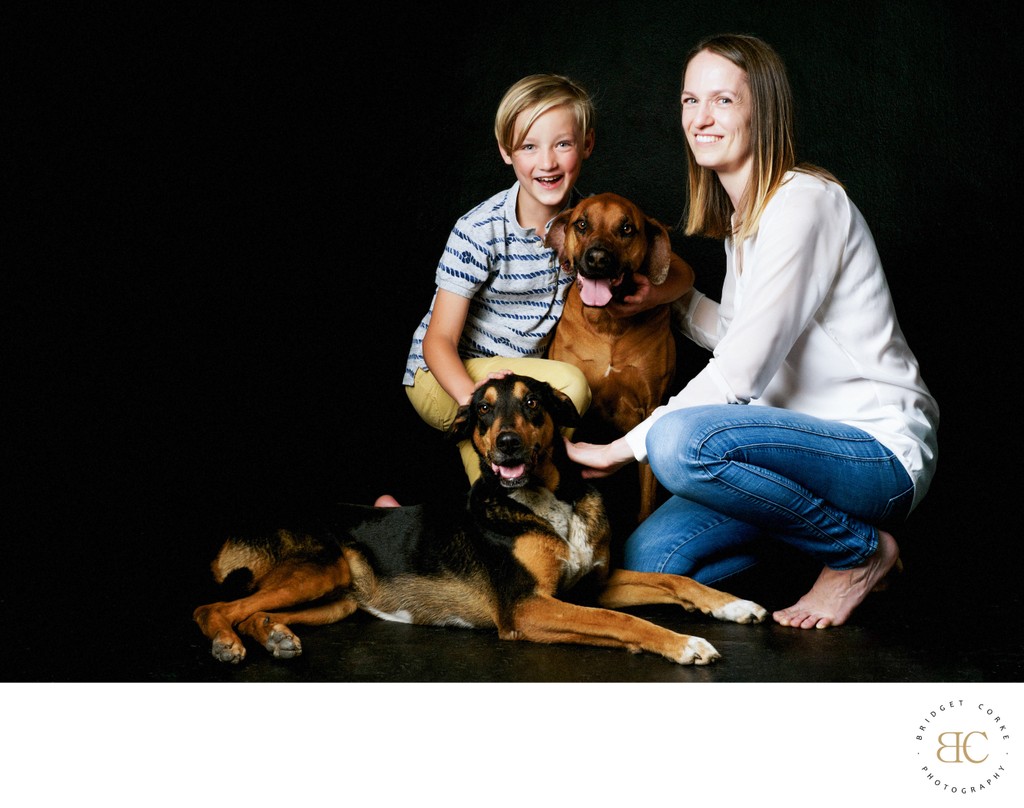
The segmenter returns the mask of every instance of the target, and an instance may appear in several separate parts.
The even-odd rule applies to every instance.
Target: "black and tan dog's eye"
[[[540,404],[538,397],[532,395],[525,398],[524,402],[525,406],[529,409],[534,410],[539,408]]]
[[[483,416],[490,412],[492,406],[487,402],[481,402],[477,408],[477,412],[479,416]]]

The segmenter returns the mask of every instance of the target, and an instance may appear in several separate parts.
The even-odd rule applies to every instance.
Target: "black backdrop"
[[[942,409],[940,465],[933,489],[908,526],[905,550],[936,578],[935,598],[962,600],[966,608],[997,610],[1015,557],[1016,446],[1008,429],[1018,400],[1011,286],[1018,267],[1012,244],[1018,220],[1020,110],[1011,100],[1019,74],[1017,26],[979,4],[743,2],[687,2],[350,6],[270,3],[124,6],[119,12],[38,8],[16,38],[14,140],[27,148],[7,154],[17,208],[5,241],[28,247],[8,274],[9,401],[13,403],[10,498],[26,521],[11,543],[16,563],[35,564],[42,547],[51,588],[70,590],[80,583],[83,569],[152,575],[152,592],[204,567],[224,529],[265,510],[318,508],[336,500],[369,501],[385,490],[411,502],[462,484],[454,450],[415,416],[399,384],[409,338],[432,293],[434,266],[457,215],[513,181],[492,140],[492,114],[505,87],[526,73],[555,70],[575,76],[597,96],[597,151],[583,169],[581,190],[625,193],[670,226],[682,213],[685,177],[677,98],[683,55],[703,35],[726,31],[757,33],[776,46],[788,64],[796,95],[799,156],[833,170],[872,225],[904,327]],[[696,267],[701,288],[715,295],[722,277],[721,245],[674,235],[676,250]],[[32,588],[43,571],[15,573]]]

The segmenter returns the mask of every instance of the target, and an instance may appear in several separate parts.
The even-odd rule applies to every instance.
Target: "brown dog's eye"
[[[632,223],[626,222],[621,226],[620,231],[620,235],[625,236],[631,236],[636,233],[636,229]]]
[[[585,233],[588,227],[587,222],[585,219],[582,218],[575,221],[574,226],[577,231],[581,233]]]

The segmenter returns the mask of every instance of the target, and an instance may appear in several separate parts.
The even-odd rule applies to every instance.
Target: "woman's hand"
[[[647,276],[635,272],[633,276],[636,287],[634,293],[623,298],[621,302],[612,301],[606,306],[606,310],[615,318],[626,318],[634,316],[662,302],[656,292],[652,294],[653,285]]]
[[[610,302],[605,309],[615,318],[630,317],[659,305],[668,304],[692,292],[695,276],[691,266],[672,252],[670,259],[668,274],[664,282],[659,285],[652,284],[649,278],[641,273],[634,273],[633,277],[636,287],[634,293],[625,297],[621,303]]]
[[[636,459],[625,438],[620,438],[608,444],[573,443],[566,438],[565,443],[567,453],[570,459],[583,467],[582,476],[587,479],[607,477]]]

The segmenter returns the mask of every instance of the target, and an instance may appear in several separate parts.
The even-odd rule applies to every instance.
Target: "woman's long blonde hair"
[[[795,163],[793,96],[784,63],[777,53],[761,39],[748,35],[726,34],[705,38],[688,53],[683,71],[684,81],[686,66],[699,52],[707,51],[726,58],[746,73],[752,105],[750,138],[753,152],[751,178],[737,210],[735,232],[732,223],[733,207],[730,199],[714,171],[698,165],[691,150],[687,147],[689,190],[685,230],[686,234],[726,239],[731,237],[740,242],[756,233],[760,217],[772,196],[784,181],[786,173],[794,169],[815,175],[827,180],[838,182],[827,170],[807,163]]]

